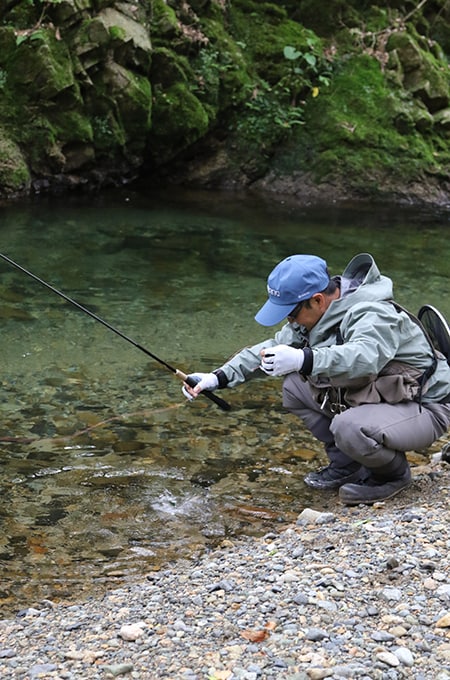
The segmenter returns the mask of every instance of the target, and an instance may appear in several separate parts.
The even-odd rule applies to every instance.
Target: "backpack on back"
[[[450,330],[449,325],[442,313],[431,305],[425,304],[420,309],[418,313],[418,318],[425,329],[434,347],[445,356],[450,366]]]

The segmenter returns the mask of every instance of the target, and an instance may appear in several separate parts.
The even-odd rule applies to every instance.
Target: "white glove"
[[[303,365],[304,359],[304,353],[302,349],[298,349],[287,345],[277,345],[277,346],[265,349],[262,356],[261,368],[267,375],[274,376],[281,376],[290,373],[300,371]]]
[[[185,386],[182,387],[182,391],[185,397],[190,401],[194,399],[202,390],[211,391],[215,390],[219,386],[219,382],[217,376],[213,373],[194,373],[187,376],[197,382],[195,389],[196,394],[195,396],[187,390],[192,388],[188,388]]]

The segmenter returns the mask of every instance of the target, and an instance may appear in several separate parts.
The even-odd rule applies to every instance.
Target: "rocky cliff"
[[[450,8],[444,0],[391,2],[389,6],[350,0],[271,2],[248,0],[135,0],[4,0],[0,13],[0,197],[77,188],[93,189],[145,177],[148,182],[175,182],[198,186],[281,191],[305,200],[365,197],[449,204],[450,176],[450,66]]]

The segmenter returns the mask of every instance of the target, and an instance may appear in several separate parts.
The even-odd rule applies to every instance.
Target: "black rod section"
[[[164,366],[192,387],[195,387],[196,382],[181,371],[168,363],[101,318],[93,312],[37,276],[0,252],[0,257],[14,267],[54,293],[92,318],[153,359]],[[230,405],[225,401],[210,391],[205,390],[200,393],[214,402],[224,410],[230,410]]]

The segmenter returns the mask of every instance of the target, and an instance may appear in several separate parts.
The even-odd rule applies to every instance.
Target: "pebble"
[[[82,601],[32,603],[13,618],[0,620],[0,678],[11,680],[103,680],[114,677],[130,680],[318,680],[322,678],[360,680],[450,680],[450,528],[448,463],[441,473],[414,479],[412,490],[376,507],[358,506],[350,509],[337,504],[325,513],[308,507],[291,526],[276,526],[267,536],[229,539],[194,558],[171,562],[145,579]]]
[[[145,622],[144,624],[138,623],[128,624],[122,625],[119,632],[119,636],[123,639],[127,641],[135,641],[144,634]]]
[[[111,666],[105,665],[103,668],[104,672],[114,677],[115,677],[133,672],[133,664],[118,664],[116,665],[109,665]]]

